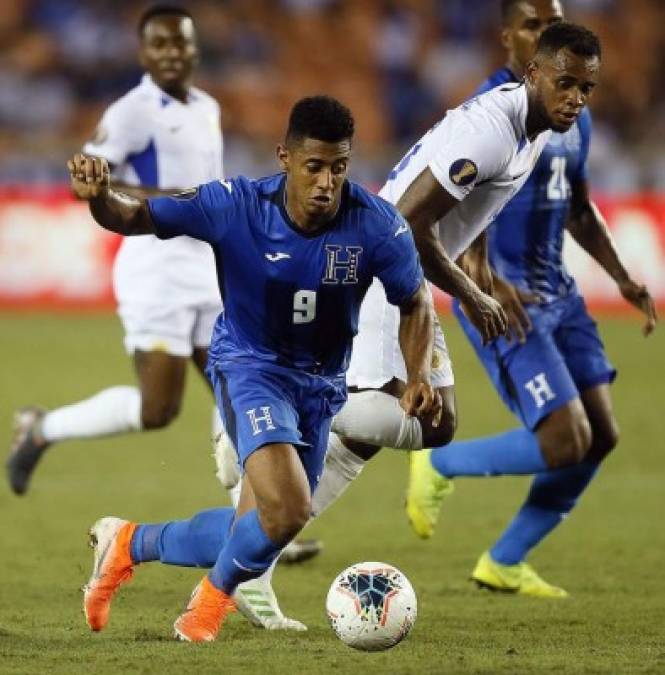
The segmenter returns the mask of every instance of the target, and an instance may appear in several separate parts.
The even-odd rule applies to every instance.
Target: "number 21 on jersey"
[[[567,199],[570,188],[568,182],[566,175],[566,156],[553,156],[551,162],[551,175],[547,187],[547,196],[549,200],[562,200]]]

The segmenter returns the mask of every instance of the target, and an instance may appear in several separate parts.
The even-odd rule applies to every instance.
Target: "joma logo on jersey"
[[[556,397],[547,380],[544,371],[538,374],[524,385],[527,390],[533,396],[535,403],[538,408],[542,408],[547,402],[552,400]]]
[[[321,281],[325,284],[345,284],[354,284],[358,283],[358,264],[363,248],[358,246],[325,245],[327,258],[325,275]],[[344,253],[341,252],[344,247]]]
[[[270,406],[261,406],[260,409],[261,414],[257,416],[257,409],[253,408],[246,411],[248,417],[252,428],[253,435],[257,435],[265,431],[273,430],[277,429],[274,424],[271,413]]]

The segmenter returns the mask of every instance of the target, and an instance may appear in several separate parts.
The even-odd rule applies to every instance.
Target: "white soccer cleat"
[[[216,475],[225,489],[229,490],[235,487],[240,482],[241,476],[237,452],[228,435],[222,430],[213,440],[213,456],[215,460],[217,469]]]
[[[301,632],[307,630],[307,626],[299,621],[284,616],[279,606],[277,599],[270,583],[260,578],[257,578],[243,583],[238,586],[233,596],[237,608],[254,626],[263,628],[267,630],[289,630]]]

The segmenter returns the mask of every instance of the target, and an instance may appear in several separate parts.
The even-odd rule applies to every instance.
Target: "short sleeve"
[[[218,243],[225,235],[230,225],[237,220],[244,203],[242,191],[235,181],[216,181],[185,191],[173,196],[157,197],[148,199],[148,207],[159,238],[166,239],[184,235],[213,244]]]
[[[381,237],[373,249],[373,265],[372,274],[380,279],[384,287],[388,301],[392,304],[399,306],[411,298],[417,290],[422,282],[424,277],[410,226],[399,213],[396,213],[392,226]]]
[[[149,124],[142,123],[144,113],[141,107],[134,102],[132,98],[125,97],[115,103],[107,109],[95,131],[93,138],[84,145],[83,152],[103,158],[114,165],[124,164],[130,155],[143,151],[150,144]]]
[[[466,120],[466,113],[463,108],[444,118],[442,125],[445,125],[439,140],[440,148],[428,165],[437,180],[447,192],[460,201],[470,194],[477,184],[486,180],[490,180],[500,174],[504,168],[508,155],[500,130],[488,119],[484,124],[482,120]]]
[[[580,181],[587,179],[587,162],[591,137],[591,130],[592,126],[591,115],[588,108],[584,108],[578,119],[578,128],[580,135],[580,154],[578,167],[574,175],[574,179]]]

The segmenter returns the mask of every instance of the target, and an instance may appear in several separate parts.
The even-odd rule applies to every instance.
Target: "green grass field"
[[[402,505],[406,474],[406,456],[387,450],[373,462],[341,501],[306,532],[327,542],[322,556],[300,567],[279,568],[274,581],[284,609],[310,626],[307,634],[266,633],[248,626],[240,616],[232,616],[216,644],[199,647],[171,641],[171,626],[202,572],[155,565],[142,567],[116,600],[110,624],[104,634],[90,634],[82,615],[80,587],[88,577],[92,557],[85,538],[87,527],[100,516],[112,514],[146,522],[180,517],[228,501],[214,476],[208,441],[211,399],[192,370],[184,410],[174,426],[161,432],[60,445],[47,455],[26,498],[13,497],[3,481],[0,487],[0,673],[322,673],[665,673],[665,562],[663,421],[665,342],[661,333],[644,342],[636,323],[616,320],[601,325],[609,353],[621,372],[613,392],[623,440],[574,514],[531,558],[543,575],[573,593],[568,601],[550,602],[478,592],[466,579],[478,555],[490,544],[524,497],[527,479],[460,480],[433,541],[417,541],[407,525]],[[2,371],[0,386],[0,437],[8,448],[13,409],[27,402],[53,406],[78,400],[108,385],[133,382],[130,363],[121,348],[121,329],[113,316],[0,315]],[[338,642],[327,625],[323,604],[330,581],[345,565],[364,560],[383,560],[399,566],[411,579],[419,598],[419,618],[408,640],[393,650],[378,654],[357,653]],[[458,439],[496,432],[515,425],[494,394],[456,326],[447,324],[447,335],[456,369],[461,424]]]

